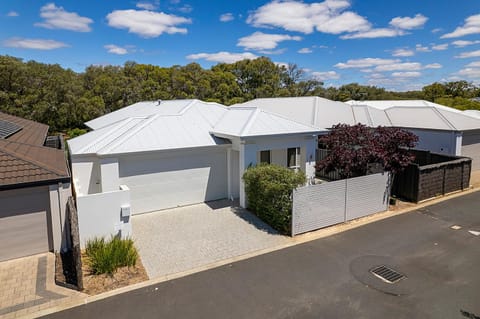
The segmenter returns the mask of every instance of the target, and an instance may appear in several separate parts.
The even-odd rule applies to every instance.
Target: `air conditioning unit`
[[[121,206],[121,216],[122,218],[127,217],[131,216],[130,215],[130,205],[125,205]]]

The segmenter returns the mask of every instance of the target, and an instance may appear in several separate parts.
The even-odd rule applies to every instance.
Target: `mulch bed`
[[[83,281],[84,289],[81,291],[89,295],[93,295],[145,281],[149,279],[144,267],[139,257],[134,267],[121,267],[112,275],[105,274],[99,275],[93,275],[88,265],[88,258],[83,251],[82,254],[82,261]],[[71,289],[78,290],[77,286],[75,270],[73,259],[73,255],[70,251],[66,253],[56,253],[56,273],[55,280],[57,284]]]

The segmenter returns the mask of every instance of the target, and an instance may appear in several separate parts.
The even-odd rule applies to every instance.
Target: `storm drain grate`
[[[406,278],[406,276],[402,274],[401,274],[394,270],[384,265],[381,265],[370,270],[371,273],[377,277],[388,283],[395,283],[402,279]]]

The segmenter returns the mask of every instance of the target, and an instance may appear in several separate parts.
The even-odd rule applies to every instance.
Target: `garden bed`
[[[88,265],[88,258],[83,251],[82,254],[83,283],[84,287],[83,292],[90,295],[95,295],[104,292],[123,287],[148,280],[148,276],[142,263],[139,257],[134,267],[121,267],[112,275],[105,274],[99,275],[93,275],[89,266]],[[66,252],[68,253],[56,254],[56,269],[55,280],[56,284],[71,289],[78,290],[75,271],[72,254],[71,252]]]

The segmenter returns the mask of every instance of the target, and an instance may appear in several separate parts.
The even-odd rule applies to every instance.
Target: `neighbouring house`
[[[427,101],[421,100],[407,100],[387,101],[349,101],[355,113],[364,114],[366,123],[371,123],[376,126],[373,114],[377,114],[379,111],[385,114],[387,122],[379,125],[400,127],[410,130],[419,137],[419,141],[416,147],[418,149],[453,156],[464,156],[472,158],[472,171],[476,170],[480,170],[480,118],[473,116],[471,111],[462,111],[452,108]]]
[[[349,101],[345,103],[332,101],[318,97],[289,97],[285,98],[262,98],[253,100],[233,106],[255,106],[267,111],[284,116],[301,123],[319,128],[330,128],[334,125],[339,123],[351,125],[361,123],[371,127],[384,126],[404,128],[420,137],[416,149],[457,156],[461,155],[473,158],[472,170],[480,170],[480,119],[474,111],[461,111],[448,107],[422,100],[376,101]]]
[[[60,145],[57,138],[47,138],[48,126],[36,122],[5,114],[0,112],[0,261],[51,251],[59,251],[68,247],[68,240],[65,225],[65,217],[66,201],[71,194],[70,183],[70,176],[63,149],[48,147],[44,145]]]
[[[247,206],[242,177],[243,173],[249,166],[262,162],[273,163],[305,172],[309,179],[315,176],[315,152],[317,144],[317,136],[326,130],[254,107],[241,107],[229,108],[216,103],[209,103],[196,100],[140,102],[85,123],[93,131],[68,141],[70,151],[73,181],[76,197],[81,241],[82,246],[88,238],[120,233],[123,237],[131,234],[130,215],[225,198],[239,198],[241,207]]]

